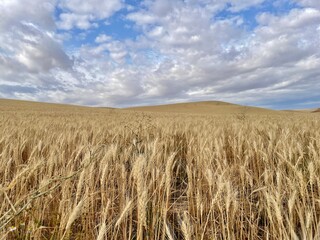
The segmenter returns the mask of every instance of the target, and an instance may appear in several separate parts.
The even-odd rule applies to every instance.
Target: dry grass
[[[248,114],[243,117],[220,114],[216,115],[140,113],[117,110],[25,103],[2,101],[0,105],[0,235],[3,239],[193,239],[320,239],[320,116],[316,114],[283,113],[279,114]]]

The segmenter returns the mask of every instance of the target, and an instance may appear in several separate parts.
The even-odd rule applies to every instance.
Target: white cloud
[[[122,1],[118,0],[92,0],[88,1],[82,0],[60,0],[60,2],[59,6],[75,13],[80,14],[88,15],[89,14],[94,14],[96,17],[101,19],[110,17],[113,13],[123,7]]]
[[[303,6],[307,7],[311,7],[320,9],[320,1],[316,0],[294,0],[298,3]]]
[[[93,25],[94,24],[90,22],[94,19],[92,16],[88,15],[79,15],[72,13],[64,13],[60,14],[60,20],[58,23],[58,27],[61,29],[65,30],[69,30],[75,27],[81,29],[86,30],[92,27]]]
[[[112,38],[109,36],[105,34],[101,34],[97,36],[95,40],[96,43],[101,43],[110,41]]]
[[[286,29],[286,31],[297,30],[299,31],[304,30],[305,27],[310,28],[310,27],[315,25],[319,25],[320,19],[320,11],[312,8],[306,8],[302,9],[295,9],[291,11],[290,12],[286,17],[283,17],[275,16],[269,13],[264,13],[258,16],[257,19],[261,26],[262,25],[272,25],[272,29],[274,30],[278,30],[279,29],[280,31]]]
[[[100,43],[96,46],[90,47],[83,47],[82,50],[82,54],[86,53],[85,54],[86,56],[90,58],[98,58],[103,59],[107,56],[108,57],[110,57],[109,61],[114,61],[114,63],[123,64],[128,53],[125,45],[121,42],[116,40],[112,40],[112,38],[108,37],[105,35],[99,35],[95,42]],[[97,41],[97,39],[99,40],[101,41]]]
[[[255,6],[257,6],[261,4],[267,0],[240,0],[242,1],[236,0],[232,0],[231,2],[230,0],[231,7],[229,9],[230,11],[235,12],[236,12],[247,9],[250,7]]]
[[[45,1],[41,0],[37,0],[29,1],[26,5],[26,3],[19,0],[0,0],[0,10],[1,14],[0,23],[0,31],[8,30],[20,22],[24,20],[29,20],[27,21],[36,23],[40,28],[48,30],[53,30],[55,27],[55,23],[53,17],[54,6],[55,0],[47,0]]]
[[[242,28],[242,20],[238,18],[212,21],[212,13],[209,8],[200,7],[191,2],[181,7],[172,9],[161,17],[156,18],[152,3],[149,3],[149,9],[131,14],[129,18],[137,23],[149,40],[150,46],[173,61],[161,63],[156,70],[151,73],[147,86],[149,95],[167,98],[174,96],[181,99],[188,99],[191,95],[194,99],[196,93],[203,93],[197,98],[210,97],[240,101],[239,97],[230,97],[229,92],[238,96],[253,95],[256,99],[265,98],[274,91],[275,97],[286,98],[279,95],[281,91],[275,89],[286,89],[288,93],[297,91],[316,94],[311,87],[318,79],[316,74],[319,70],[320,49],[319,38],[319,26],[320,22],[318,10],[309,8],[295,9],[284,15],[261,14],[258,18],[259,25],[253,32],[249,32]],[[258,4],[263,1],[248,1],[245,3],[232,5],[234,11]],[[145,21],[145,16],[153,16],[152,21]],[[266,90],[264,95],[257,89]],[[259,94],[254,95],[255,88]],[[298,91],[296,86],[302,86]]]
[[[46,72],[53,68],[67,68],[71,66],[71,61],[67,55],[64,52],[58,40],[55,39],[55,35],[53,31],[55,27],[53,16],[54,7],[53,5],[54,1],[42,1],[38,0],[32,1],[26,8],[19,0],[5,0],[0,2],[0,9],[4,13],[1,19],[0,30],[0,38],[2,54],[0,54],[5,61],[11,63],[8,68],[16,69],[18,68],[20,72]]]
[[[136,24],[141,25],[151,24],[156,22],[156,17],[151,14],[143,12],[135,12],[127,15],[127,18],[130,20],[134,21]]]
[[[124,6],[123,1],[93,1],[67,0],[59,1],[59,7],[63,10],[55,24],[53,19],[55,2],[32,1],[32,7],[24,9],[21,0],[3,0],[0,4],[0,10],[4,13],[0,19],[0,96],[91,105],[101,105],[124,106],[138,104],[150,104],[181,100],[204,100],[213,99],[250,104],[270,105],[293,100],[300,101],[308,98],[310,102],[319,95],[317,90],[320,89],[320,11],[317,7],[317,1],[299,1],[302,7],[280,14],[270,13],[261,13],[256,17],[258,25],[251,29],[247,29],[246,18],[236,12],[253,6],[259,8],[263,0],[232,1],[198,0],[171,1],[167,0],[144,1],[139,5],[130,8],[126,18],[135,24],[135,30],[140,31],[140,35],[129,40],[120,40],[114,35],[107,35],[102,31],[90,42],[65,50],[61,44],[67,39],[69,43],[73,38],[71,29],[75,28],[84,29],[83,34],[89,33],[99,20],[107,21],[110,16]],[[223,9],[232,12],[232,17],[216,18],[216,14]],[[59,29],[64,29],[63,34],[56,34],[57,23]]]
[[[72,61],[63,50],[60,40],[56,38],[55,29],[55,23],[53,17],[54,5],[54,1],[43,1],[37,0],[30,2],[27,7],[23,2],[16,0],[7,1],[5,0],[0,2],[0,9],[2,13],[0,20],[0,95],[3,97],[13,97],[34,100],[38,100],[37,94],[46,94],[46,89],[55,89],[60,87],[61,83],[50,75],[52,72],[58,69],[65,71],[72,68]]]
[[[119,10],[124,7],[122,0],[89,0],[91,1],[83,0],[59,0],[59,6],[64,12],[60,16],[60,20],[58,23],[59,28],[65,30],[69,30],[73,28],[88,29],[96,26],[95,21],[106,19],[110,17]]]
[[[33,72],[46,72],[53,68],[59,67],[60,68],[66,68],[71,67],[71,61],[62,49],[60,44],[51,36],[47,33],[40,30],[34,25],[29,23],[21,23],[13,28],[11,32],[3,31],[0,37],[0,41],[2,44],[3,51],[7,53],[2,56],[7,59],[12,59],[9,61],[16,61],[19,66],[21,65],[25,67],[26,71]],[[15,68],[14,64],[12,67]]]

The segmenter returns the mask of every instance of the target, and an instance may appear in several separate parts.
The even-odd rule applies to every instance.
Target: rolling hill
[[[22,100],[4,99],[0,99],[0,111],[29,111],[38,112],[36,111],[43,112],[74,112],[85,111],[94,112],[107,110],[111,110],[112,108],[105,107],[103,108],[98,108],[90,107],[75,105],[65,104],[47,103],[43,102],[27,101]]]
[[[289,111],[279,111],[263,108],[247,106],[218,101],[207,101],[197,102],[181,103],[160,105],[123,108],[99,107],[90,107],[74,105],[64,104],[48,103],[28,101],[5,99],[0,99],[0,111],[12,111],[53,112],[60,113],[75,112],[100,113],[112,111],[129,112],[127,111],[142,112],[167,113],[173,113],[180,114],[178,113],[195,114],[269,114],[281,114],[290,112],[293,113],[303,113],[320,112],[319,108],[307,111],[287,110]]]
[[[310,109],[301,109],[287,110],[283,110],[289,112],[304,113],[318,113],[320,112],[320,108],[314,108]]]
[[[218,101],[205,101],[201,102],[180,103],[163,105],[149,106],[136,107],[126,108],[126,110],[138,111],[155,112],[163,112],[171,113],[169,112],[178,113],[184,113],[205,114],[238,114],[243,113],[248,114],[246,113],[264,114],[279,113],[282,111],[278,111],[267,109],[255,107],[245,106],[234,104]]]

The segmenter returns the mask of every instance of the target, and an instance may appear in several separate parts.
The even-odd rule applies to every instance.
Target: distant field
[[[320,108],[316,108],[312,109],[302,109],[290,110],[286,110],[289,111],[294,112],[309,113],[316,113],[320,112]]]
[[[0,200],[0,239],[171,239],[320,239],[320,114],[279,111],[248,107],[220,102],[205,102],[124,109],[96,108],[6,100],[0,99]]]
[[[267,109],[239,105],[216,101],[208,101],[206,102],[184,103],[173,104],[167,105],[151,106],[137,107],[127,108],[128,110],[143,111],[149,112],[176,113],[190,113],[195,114],[193,113],[202,114],[237,114],[241,113],[260,114],[278,114],[281,112]]]

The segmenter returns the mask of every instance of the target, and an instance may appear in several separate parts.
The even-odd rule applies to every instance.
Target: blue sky
[[[316,0],[239,0],[146,0],[140,1],[130,0],[33,0],[27,4],[21,0],[1,0],[0,10],[3,14],[0,19],[0,98],[7,98],[97,106],[124,107],[128,106],[209,100],[217,100],[277,109],[296,108],[311,108],[320,107],[320,2]]]

